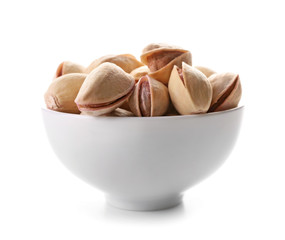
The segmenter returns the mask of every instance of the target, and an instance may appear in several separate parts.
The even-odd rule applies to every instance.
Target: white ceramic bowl
[[[232,150],[237,139],[242,119],[243,107],[237,108],[221,112],[197,115],[181,116],[146,117],[142,118],[134,117],[94,117],[81,115],[61,113],[42,108],[44,123],[51,146],[63,164],[78,177],[105,192],[109,203],[114,206],[130,210],[156,210],[168,208],[179,204],[185,191],[209,176],[219,168],[227,158]]]

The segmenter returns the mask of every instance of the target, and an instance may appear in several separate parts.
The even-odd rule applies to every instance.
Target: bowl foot
[[[108,203],[114,207],[126,210],[135,211],[154,211],[166,209],[171,208],[176,206],[182,202],[183,195],[181,194],[177,194],[173,195],[161,198],[151,198],[146,200],[140,199],[135,199],[137,200],[121,198],[115,196],[109,195],[106,196],[107,203]]]

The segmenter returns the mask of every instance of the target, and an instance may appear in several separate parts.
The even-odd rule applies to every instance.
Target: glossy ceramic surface
[[[191,187],[208,177],[220,167],[228,157],[232,150],[237,139],[242,119],[243,106],[226,111],[201,115],[141,118],[137,117],[98,117],[61,113],[45,109],[42,109],[43,118],[50,144],[58,157],[65,166],[77,176],[97,188],[101,189],[107,196],[107,201],[117,207],[132,210],[157,210],[171,207],[180,203],[184,192]]]

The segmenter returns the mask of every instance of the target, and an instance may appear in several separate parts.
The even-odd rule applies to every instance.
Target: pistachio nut
[[[165,44],[150,44],[144,48],[141,57],[141,61],[149,67],[150,71],[149,76],[167,85],[169,80],[170,75],[174,65],[178,66],[180,69],[182,66],[182,61],[192,66],[192,57],[191,53],[187,50],[183,49],[179,47]]]
[[[130,74],[134,77],[136,83],[138,82],[140,78],[148,74],[150,71],[148,67],[144,65],[145,66],[142,66],[133,70]],[[128,100],[120,107],[126,110],[131,111],[130,106],[129,108]]]
[[[166,113],[165,112],[165,116],[173,116],[180,115],[175,108],[170,98],[170,101],[168,109]]]
[[[128,111],[132,111],[131,110],[129,106],[128,99],[120,106],[120,108]]]
[[[180,114],[184,115],[200,113],[204,113],[208,111],[211,102],[212,96],[212,90],[211,85],[209,81],[205,75],[198,70],[183,62],[182,65],[182,69],[176,66],[172,70],[168,86],[169,90],[170,97],[175,108]]]
[[[202,72],[208,79],[211,75],[212,75],[216,73],[216,72],[209,68],[201,66],[195,66],[195,68]]]
[[[81,88],[75,100],[76,103],[80,111],[90,115],[97,116],[112,112],[114,110],[122,105],[128,98],[132,93],[134,88],[135,82],[132,76],[124,71],[119,67],[115,64],[106,62],[102,64],[96,68],[88,75]]]
[[[130,73],[134,78],[137,83],[139,79],[144,76],[150,73],[150,71],[148,67],[146,66],[142,66],[140,67],[135,69]]]
[[[82,66],[76,63],[75,63],[68,61],[63,61],[58,67],[56,71],[55,78],[59,77],[66,74],[73,73],[84,73],[85,71],[85,67]]]
[[[101,64],[105,62],[108,62],[113,63],[122,68],[125,72],[129,73],[133,70],[144,65],[144,64],[138,61],[133,55],[129,54],[122,54],[118,55],[107,55],[95,60],[87,67],[85,72],[88,73],[89,73],[94,69],[96,68]]]
[[[129,99],[129,104],[130,108],[135,115],[138,116],[150,117],[151,116],[160,116],[165,114],[168,108],[169,104],[169,96],[167,87],[160,82],[146,75],[140,79],[136,85],[133,93]]]
[[[135,115],[130,111],[123,109],[121,107],[119,108],[118,108],[113,111],[112,112],[101,115],[101,116],[108,117],[135,117]],[[81,112],[80,116],[81,115],[91,115],[85,112]]]
[[[116,109],[112,112],[104,115],[102,116],[115,117],[133,117],[135,116],[132,112],[121,108],[118,108]]]
[[[56,111],[70,113],[80,113],[74,101],[87,75],[88,74],[76,73],[70,73],[57,78],[51,83],[47,91],[44,96],[45,101],[47,108]]]
[[[213,95],[210,108],[209,107],[209,112],[221,111],[233,108],[238,106],[238,104],[241,98],[242,92],[241,84],[239,75],[238,74],[230,73],[218,73],[220,74],[215,74],[208,78],[213,90]]]
[[[181,49],[181,47],[175,45],[171,45],[164,43],[150,43],[152,44],[148,44],[142,51],[143,54],[149,52],[153,50],[160,49]]]

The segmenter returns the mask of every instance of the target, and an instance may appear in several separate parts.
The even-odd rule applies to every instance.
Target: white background
[[[285,172],[284,135],[285,43],[284,28],[285,16],[282,1],[129,1],[0,1],[0,87],[1,113],[0,136],[1,140],[0,181],[0,240],[14,239],[172,239],[285,239]],[[207,180],[187,192],[183,204],[170,210],[148,213],[122,211],[106,206],[103,193],[79,180],[64,168],[54,154],[47,140],[43,126],[40,109],[43,104],[43,95],[49,84],[59,63],[64,60],[74,61],[86,66],[97,57],[112,53],[130,53],[139,58],[142,48],[150,42],[165,42],[182,46],[193,53],[193,65],[205,65],[219,72],[232,71],[240,74],[243,88],[242,100],[246,107],[242,129],[236,147],[223,167]]]

